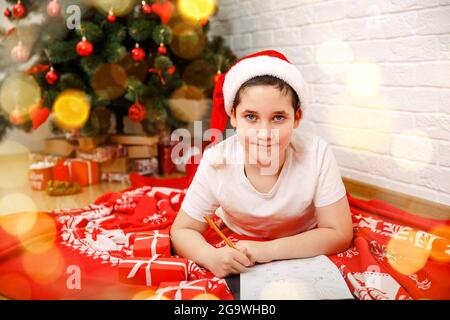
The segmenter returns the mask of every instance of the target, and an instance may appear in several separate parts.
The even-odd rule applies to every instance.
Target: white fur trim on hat
[[[226,113],[230,116],[233,103],[237,92],[242,85],[248,80],[257,76],[270,75],[282,79],[295,90],[301,102],[302,108],[306,108],[307,104],[307,87],[303,77],[297,67],[290,63],[280,58],[268,56],[259,56],[245,59],[244,59],[232,67],[226,74],[223,86],[224,104]]]

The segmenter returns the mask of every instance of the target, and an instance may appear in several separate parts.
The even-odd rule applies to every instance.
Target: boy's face
[[[298,127],[301,116],[300,110],[294,111],[292,104],[292,92],[286,93],[273,86],[262,85],[249,87],[241,92],[239,106],[232,110],[230,120],[232,126],[236,128],[237,134],[240,142],[244,148],[251,164],[255,164],[262,167],[272,166],[278,170],[277,164],[282,158],[286,149],[290,142],[293,129]]]

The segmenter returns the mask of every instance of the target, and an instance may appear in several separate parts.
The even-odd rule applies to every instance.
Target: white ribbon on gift
[[[179,285],[175,286],[170,286],[162,288],[157,289],[155,299],[161,299],[164,294],[169,292],[172,291],[176,290],[175,296],[175,300],[180,300],[182,299],[182,295],[181,290],[186,289],[196,290],[200,290],[203,291],[203,294],[207,294],[206,288],[202,286],[196,286],[192,284],[194,284],[208,279],[198,279],[200,280],[186,281],[181,281]]]
[[[63,165],[68,167],[69,175],[70,180],[72,180],[72,176],[71,161],[69,160],[65,160],[63,164]]]
[[[152,283],[150,268],[152,263],[158,264],[169,265],[173,265],[182,266],[184,270],[185,276],[186,279],[188,275],[187,268],[186,264],[182,262],[166,261],[155,261],[161,256],[159,255],[155,255],[149,260],[123,260],[122,263],[135,263],[135,264],[129,273],[127,277],[129,280],[129,278],[133,278],[142,265],[147,264],[145,269],[146,279],[146,285],[151,287]]]
[[[136,240],[151,239],[153,239],[151,243],[151,256],[153,256],[157,254],[156,252],[157,238],[169,238],[169,235],[167,234],[161,234],[159,230],[155,230],[153,235],[151,235],[140,237],[134,241],[136,242]]]

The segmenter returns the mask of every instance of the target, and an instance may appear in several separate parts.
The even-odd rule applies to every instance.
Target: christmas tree
[[[7,0],[9,6],[3,13],[15,26],[2,32],[1,47],[2,61],[0,66],[7,75],[2,83],[0,95],[0,139],[13,125],[29,132],[50,120],[55,131],[71,131],[80,129],[82,135],[98,135],[106,133],[110,130],[112,114],[116,117],[116,133],[123,133],[123,119],[126,115],[133,121],[141,123],[145,132],[153,134],[183,126],[192,110],[182,110],[190,104],[180,104],[172,101],[185,101],[211,98],[217,75],[227,71],[236,58],[220,37],[208,38],[209,18],[219,11],[213,0],[146,1],[126,0],[83,0],[13,1]],[[43,17],[39,22],[24,24],[33,15]],[[31,67],[20,69],[33,58]]]

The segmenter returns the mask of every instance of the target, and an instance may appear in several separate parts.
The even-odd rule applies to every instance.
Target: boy
[[[301,117],[301,109],[306,106],[306,87],[299,71],[279,52],[269,50],[250,55],[239,60],[218,81],[215,88],[212,119],[212,126],[223,131],[228,115],[237,133],[206,150],[171,229],[171,237],[174,249],[179,255],[191,259],[220,277],[243,272],[246,267],[275,260],[309,257],[324,254],[333,254],[347,250],[353,237],[351,216],[345,190],[336,161],[328,144],[321,137],[310,134],[300,134],[297,130]],[[215,248],[206,242],[202,234],[209,226],[202,217],[214,214],[218,215],[231,230],[241,234],[263,238],[270,241],[239,241],[236,250],[229,247]]]

